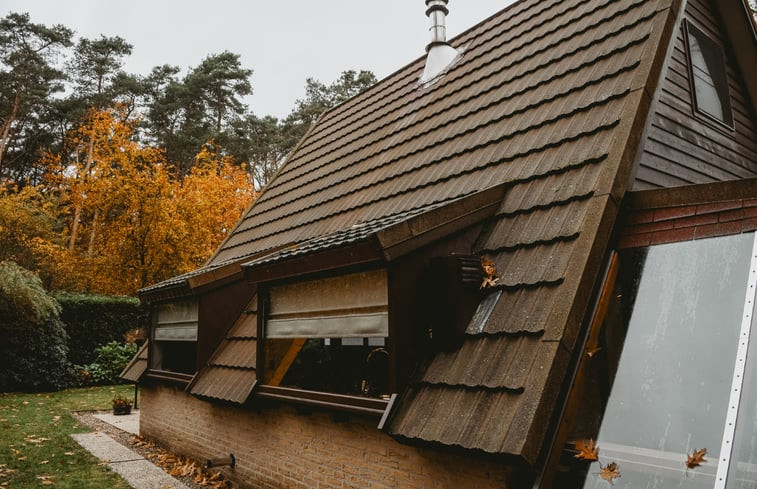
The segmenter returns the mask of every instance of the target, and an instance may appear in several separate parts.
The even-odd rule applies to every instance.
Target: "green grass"
[[[84,432],[89,430],[75,421],[69,412],[83,410],[110,410],[112,398],[118,394],[128,398],[133,397],[133,385],[63,390],[56,393],[27,394],[17,393],[0,393],[0,489],[17,489],[46,487],[80,489],[126,489],[131,486],[77,444],[69,435],[73,433]]]

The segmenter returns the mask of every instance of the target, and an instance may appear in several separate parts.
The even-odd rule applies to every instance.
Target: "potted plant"
[[[131,413],[131,401],[126,398],[121,396],[117,396],[112,400],[113,412],[114,415],[126,415]]]

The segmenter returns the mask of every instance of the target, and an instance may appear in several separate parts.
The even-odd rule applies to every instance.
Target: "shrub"
[[[140,327],[144,321],[145,311],[137,298],[62,293],[55,296],[62,308],[61,318],[65,325],[69,338],[69,359],[71,363],[78,365],[86,365],[95,361],[96,349],[113,341],[122,342],[127,331]]]
[[[120,372],[122,371],[137,352],[137,346],[133,343],[121,344],[116,341],[111,341],[95,350],[95,361],[81,368],[80,378],[87,384],[96,385],[110,385],[124,382],[119,377]]]
[[[64,387],[69,370],[67,359],[67,335],[59,316],[60,307],[54,298],[45,291],[39,278],[34,274],[22,268],[13,262],[0,262],[0,345],[0,391],[17,390],[29,391],[56,390]]]

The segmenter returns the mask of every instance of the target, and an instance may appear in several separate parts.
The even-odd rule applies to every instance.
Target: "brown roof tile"
[[[135,355],[119,375],[119,377],[125,380],[133,382],[138,382],[147,369],[148,363],[148,342],[145,342]]]
[[[247,400],[257,382],[256,362],[257,344],[257,296],[255,294],[239,318],[230,329],[210,360],[197,374],[188,388],[189,392],[197,396],[222,400],[242,404]]]

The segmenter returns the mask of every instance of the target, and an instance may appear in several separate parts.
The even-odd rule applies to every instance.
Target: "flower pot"
[[[131,408],[130,404],[125,406],[114,406],[113,409],[113,414],[116,415],[127,415],[131,413]]]

